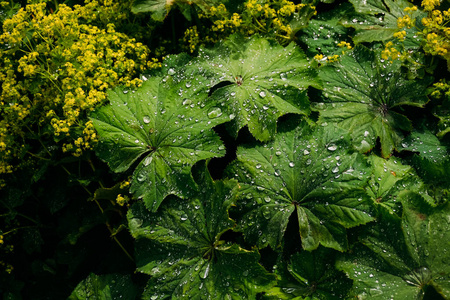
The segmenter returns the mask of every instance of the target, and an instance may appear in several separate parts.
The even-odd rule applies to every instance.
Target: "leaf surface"
[[[373,154],[369,156],[369,161],[372,166],[372,174],[369,180],[369,183],[366,189],[369,195],[375,203],[392,213],[401,215],[401,199],[404,194],[410,191],[419,192],[423,192],[423,184],[419,177],[415,173],[411,166],[402,164],[400,159],[392,157],[388,159],[385,159]]]
[[[426,90],[429,80],[406,80],[402,75],[400,62],[381,62],[379,56],[374,52],[362,46],[358,46],[352,51],[347,53],[338,63],[321,68],[319,74],[324,83],[322,103],[315,103],[315,109],[320,111],[320,122],[332,122],[351,131],[355,146],[362,152],[367,152],[375,146],[376,140],[380,137],[382,156],[387,157],[391,155],[392,151],[398,147],[402,139],[402,131],[408,131],[412,129],[411,123],[407,117],[398,112],[400,107],[404,105],[423,107],[428,100],[426,96]]]
[[[447,148],[443,145],[441,143],[437,137],[429,131],[419,132],[414,130],[409,136],[402,141],[401,146],[401,150],[406,150],[418,153],[420,158],[425,159],[434,163],[441,163],[448,158],[447,152]]]
[[[139,13],[150,12],[153,19],[156,21],[162,22],[167,16],[174,5],[182,7],[183,14],[185,11],[184,6],[188,5],[195,4],[205,11],[219,2],[216,0],[193,0],[189,1],[177,0],[135,0],[131,9],[132,13]],[[186,16],[190,18],[190,14],[188,12]]]
[[[356,247],[353,255],[347,255],[338,261],[337,265],[338,269],[343,270],[354,282],[355,291],[360,295],[366,295],[375,299],[422,299],[427,286],[433,286],[435,290],[447,299],[450,297],[450,292],[448,285],[450,270],[448,263],[450,254],[448,250],[450,245],[450,241],[448,216],[450,211],[448,204],[435,208],[426,203],[419,195],[411,192],[408,199],[403,200],[403,216],[401,220],[387,213],[360,238],[364,246]]]
[[[349,152],[348,136],[342,130],[332,127],[320,128],[314,131],[304,122],[290,130],[284,129],[276,135],[273,142],[262,145],[250,145],[246,147],[239,147],[237,153],[237,162],[230,167],[228,174],[235,177],[241,183],[239,207],[243,216],[238,224],[238,229],[243,231],[249,241],[263,247],[269,244],[274,250],[280,245],[290,216],[295,213],[299,223],[299,231],[303,249],[308,250],[316,249],[319,244],[342,251],[347,249],[346,228],[366,223],[372,220],[366,195],[361,187],[366,181],[368,168],[362,157],[357,153]]]
[[[214,91],[211,98],[227,111],[229,116],[234,119],[232,133],[236,136],[239,130],[247,125],[253,136],[259,140],[266,141],[272,138],[276,131],[276,122],[279,117],[288,113],[309,114],[309,102],[305,92],[308,86],[320,86],[316,73],[309,65],[307,58],[301,50],[292,43],[285,48],[275,42],[256,35],[249,39],[234,34],[230,38],[219,44],[213,49],[202,49],[197,60],[187,67],[186,73],[193,78],[201,75],[211,80],[208,84]]]
[[[353,38],[354,42],[358,44],[363,42],[386,41],[393,38],[393,34],[399,30],[397,23],[397,19],[407,15],[403,10],[407,7],[412,7],[411,3],[405,0],[386,0],[382,1],[376,0],[350,0],[355,9],[355,13],[349,14],[343,19],[342,24],[348,27],[352,27],[357,29]],[[417,36],[417,30],[414,26],[412,29],[407,29],[407,37],[405,41],[406,46],[417,48],[420,46],[420,40]],[[424,17],[426,17],[426,13],[420,12],[416,12],[416,17],[419,21]]]
[[[281,263],[277,268],[277,272],[279,276],[279,281],[277,285],[265,293],[264,299],[284,300],[295,299],[315,299],[319,300],[344,299],[353,283],[342,273],[333,268],[335,257],[334,252],[328,248],[321,247],[311,252],[307,251],[303,251],[292,256],[289,263]]]
[[[258,264],[259,256],[257,250],[249,251],[241,248],[236,244],[231,244],[219,239],[224,232],[233,228],[234,222],[228,217],[228,209],[235,201],[234,190],[237,186],[236,181],[219,181],[213,182],[205,168],[201,184],[203,190],[189,200],[181,201],[174,197],[164,203],[160,210],[154,214],[150,213],[139,203],[133,205],[128,213],[129,226],[131,233],[137,240],[136,251],[138,270],[145,273],[152,275],[142,299],[154,299],[155,295],[160,299],[170,298],[175,299],[239,299],[254,298],[257,293],[271,287],[274,283],[274,276],[268,273]]]
[[[135,299],[137,296],[137,289],[130,277],[117,274],[98,275],[90,274],[87,278],[80,282],[68,298],[68,300],[75,300],[96,299],[101,300],[124,299]]]
[[[185,88],[180,97],[178,85],[174,83],[172,89],[161,83],[159,77],[152,77],[140,88],[135,91],[128,91],[121,88],[116,88],[108,93],[110,104],[99,109],[90,115],[101,141],[96,150],[99,157],[108,163],[113,172],[123,172],[129,169],[133,164],[138,163],[133,175],[130,191],[138,198],[142,198],[147,208],[155,211],[166,196],[170,194],[175,194],[181,197],[186,197],[191,190],[195,190],[196,186],[191,174],[191,167],[197,162],[204,159],[223,156],[226,152],[219,138],[212,129],[215,125],[228,121],[211,102],[206,102],[206,93]],[[215,115],[210,113],[216,111]]]

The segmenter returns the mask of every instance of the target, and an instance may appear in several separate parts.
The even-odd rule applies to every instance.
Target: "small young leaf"
[[[279,117],[288,113],[309,114],[309,103],[306,93],[306,88],[311,85],[317,87],[321,86],[315,71],[310,68],[308,60],[301,50],[292,43],[285,48],[275,42],[256,35],[249,39],[245,39],[239,35],[232,35],[229,39],[219,44],[212,50],[202,49],[198,59],[191,64],[187,66],[186,74],[194,78],[200,75],[205,76],[210,80],[207,84],[211,87],[224,86],[216,90],[211,96],[212,100],[225,110],[234,123],[232,134],[236,136],[239,130],[246,125],[254,137],[262,141],[269,141],[276,132],[276,122]]]
[[[110,104],[99,109],[90,115],[101,140],[96,150],[99,157],[108,163],[114,172],[122,172],[128,170],[132,165],[140,160],[134,172],[130,190],[136,198],[142,198],[147,208],[155,211],[166,196],[170,194],[175,194],[181,197],[186,197],[191,190],[195,190],[196,186],[191,174],[191,167],[198,161],[213,157],[219,157],[225,155],[225,150],[219,138],[211,128],[229,120],[220,113],[211,116],[211,111],[221,109],[214,106],[212,102],[205,101],[207,93],[196,90],[187,90],[179,93],[179,84],[172,83],[172,89],[161,83],[159,77],[153,77],[146,81],[137,91],[128,91],[122,88],[116,88],[108,93]]]
[[[400,62],[382,62],[374,52],[363,46],[357,46],[354,50],[345,55],[338,63],[321,68],[319,74],[325,85],[323,91],[323,103],[315,103],[315,108],[320,111],[320,122],[334,122],[351,132],[356,148],[365,153],[375,146],[376,140],[380,137],[382,157],[389,157],[394,149],[398,147],[402,139],[402,131],[408,131],[412,129],[411,122],[403,115],[395,110],[404,105],[423,107],[428,100],[426,96],[429,80],[406,80],[402,75]]]
[[[243,215],[238,225],[238,229],[243,231],[248,241],[263,247],[269,244],[274,249],[280,246],[290,215],[295,212],[300,226],[299,231],[303,248],[307,250],[315,250],[319,244],[342,251],[347,249],[346,229],[373,221],[366,195],[361,187],[366,182],[368,167],[360,154],[349,152],[349,143],[345,131],[332,127],[320,128],[312,132],[308,125],[303,122],[292,130],[281,129],[273,142],[263,145],[253,145],[238,148],[237,160],[228,171],[231,176],[235,176],[241,183],[239,207]]]
[[[220,181],[214,182],[209,175],[203,177],[201,192],[186,201],[181,201],[175,197],[168,199],[156,214],[151,214],[139,203],[132,206],[128,213],[129,226],[132,236],[137,239],[136,250],[138,269],[142,272],[152,275],[142,299],[153,299],[157,294],[159,299],[177,299],[181,298],[196,299],[243,299],[254,298],[257,293],[269,288],[274,285],[274,276],[263,269],[258,263],[259,255],[256,250],[248,251],[219,239],[224,232],[233,228],[234,222],[228,217],[228,208],[235,203],[235,191],[238,184],[234,181]]]

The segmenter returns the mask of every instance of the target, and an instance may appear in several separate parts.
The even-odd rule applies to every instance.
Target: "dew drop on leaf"
[[[337,146],[333,144],[332,144],[326,148],[330,151],[335,151],[337,148]]]
[[[144,166],[148,166],[152,161],[153,160],[153,156],[147,156],[144,161],[143,164]]]
[[[261,91],[259,94],[260,97],[262,98],[266,97],[266,95],[265,91]]]
[[[145,116],[143,117],[143,121],[145,124],[149,124],[150,122],[151,121],[149,116]]]
[[[208,263],[204,271],[203,269],[200,273],[200,277],[203,279],[206,279],[208,276],[210,269],[210,263]]]
[[[221,109],[217,107],[215,107],[211,108],[208,112],[208,117],[211,118],[216,118],[222,115],[222,111]]]
[[[140,173],[137,178],[138,181],[141,182],[142,182],[146,179],[146,175],[142,173]]]

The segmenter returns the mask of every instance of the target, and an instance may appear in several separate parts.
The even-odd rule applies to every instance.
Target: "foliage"
[[[436,0],[414,1],[301,1],[274,0],[220,1],[98,0],[44,1],[0,2],[0,77],[2,81],[0,92],[0,290],[4,299],[342,299],[450,299],[449,272],[449,133],[448,34],[449,5]]]

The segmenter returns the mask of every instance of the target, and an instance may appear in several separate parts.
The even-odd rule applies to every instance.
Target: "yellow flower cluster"
[[[129,201],[130,199],[129,197],[125,195],[126,196],[122,196],[121,194],[119,194],[116,199],[116,201],[118,205],[122,206],[126,205]]]
[[[434,84],[433,87],[434,91],[430,95],[436,98],[441,98],[445,96],[446,97],[449,99],[450,99],[450,84],[445,81],[446,80],[442,80]]]
[[[195,52],[200,41],[199,35],[197,30],[197,26],[194,25],[186,30],[184,34],[184,39],[183,37],[184,42],[188,44],[190,53],[191,53]]]
[[[233,33],[238,32],[246,36],[259,33],[275,36],[281,44],[288,44],[293,39],[293,30],[289,24],[295,13],[299,13],[303,9],[308,9],[314,13],[316,8],[308,4],[294,4],[294,2],[286,0],[248,0],[241,6],[241,11],[232,13],[228,11],[224,4],[210,7],[208,12],[203,12],[199,14],[199,19],[207,19],[211,21],[212,25],[210,29],[206,29],[206,35],[199,38],[199,33],[195,26],[190,28],[185,32],[183,40],[187,45],[188,51],[195,52],[201,44],[200,41],[212,43],[224,38]]]
[[[401,55],[401,54],[394,46],[393,42],[391,41],[390,41],[385,44],[385,48],[381,53],[381,55],[382,59],[387,60],[394,60],[400,57]]]
[[[322,55],[324,54],[318,54],[314,56],[314,59],[318,62],[323,64],[324,63],[330,63],[337,62],[339,59],[339,55],[327,56]]]
[[[398,31],[393,34],[394,37],[401,41],[405,40],[406,36],[406,31],[404,30],[400,31]]]
[[[349,50],[353,49],[352,48],[351,44],[347,42],[343,41],[340,42],[336,45],[341,48],[345,48]]]
[[[55,141],[62,145],[62,150],[78,156],[82,154],[83,150],[90,149],[97,139],[91,122],[87,122],[87,113],[106,100],[106,89],[119,85],[134,87],[141,85],[138,74],[152,68],[157,68],[162,65],[156,58],[149,58],[150,51],[147,47],[126,35],[116,31],[114,23],[125,19],[124,9],[118,10],[119,1],[105,0],[100,1],[86,0],[84,5],[76,5],[72,8],[61,3],[55,11],[49,11],[45,0],[40,3],[26,5],[10,18],[5,20],[0,38],[0,80],[1,84],[0,103],[0,174],[12,172],[20,163],[25,151],[34,152],[41,152],[28,146],[30,136],[34,141],[39,134],[40,144],[48,148]],[[46,141],[41,140],[44,136],[48,137]],[[45,133],[53,133],[53,137]]]
[[[440,5],[440,1],[438,0],[423,0],[421,4],[422,8],[423,6],[425,11],[430,11],[434,10],[434,8]]]
[[[422,32],[424,39],[424,44],[423,48],[425,52],[434,55],[439,55],[446,59],[448,64],[448,68],[450,69],[450,27],[448,27],[450,20],[450,9],[442,11],[438,9],[434,9],[439,5],[439,1],[422,1],[422,5],[428,13],[427,17],[422,19],[422,23],[425,27]]]
[[[4,261],[0,261],[0,266],[1,266],[5,269],[3,270],[9,274],[11,274],[14,268],[13,267],[11,264],[3,262]]]

